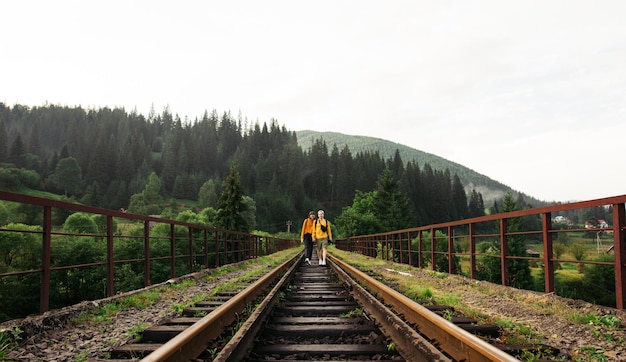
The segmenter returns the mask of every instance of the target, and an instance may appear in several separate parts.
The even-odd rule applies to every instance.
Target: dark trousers
[[[307,258],[310,260],[312,258],[313,244],[312,239],[312,235],[308,233],[307,232],[304,236],[305,256],[305,258]]]

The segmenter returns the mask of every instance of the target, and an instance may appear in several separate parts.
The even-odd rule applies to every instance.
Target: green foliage
[[[27,188],[35,190],[42,190],[42,177],[34,170],[27,169],[23,168],[5,167],[0,166],[0,189],[19,191],[20,188]]]
[[[593,264],[586,267],[583,285],[586,290],[587,300],[593,303],[611,307],[615,307],[616,298],[615,291],[615,271],[613,265],[607,265]],[[605,254],[599,256],[595,261],[614,263],[614,256]]]
[[[256,204],[255,200],[245,194],[242,198],[242,202],[246,205],[242,212],[242,216],[249,231],[254,229],[256,226]]]
[[[218,201],[217,220],[218,226],[224,229],[229,230],[247,232],[251,230],[250,226],[244,216],[249,207],[243,200],[244,195],[240,183],[239,175],[234,166],[232,167],[229,176],[224,180],[223,187],[223,191]]]
[[[9,190],[13,190],[18,188],[21,184],[18,177],[8,168],[0,167],[0,189]]]
[[[477,278],[480,280],[486,280],[491,282],[501,284],[501,270],[500,247],[498,242],[494,241],[484,241],[476,245],[477,252],[485,255],[477,257]]]
[[[201,224],[209,226],[215,226],[215,222],[217,215],[217,210],[211,207],[204,208],[198,215]]]
[[[377,191],[374,195],[372,202],[373,212],[379,220],[381,229],[380,231],[398,230],[410,227],[411,221],[411,214],[408,200],[405,195],[400,192],[398,180],[394,179],[389,168],[386,168],[379,177],[377,185]]]
[[[91,218],[95,223],[97,228],[97,231],[102,234],[105,234],[107,229],[107,217],[104,215],[99,215],[95,214],[97,215],[92,215]],[[118,222],[114,217],[112,220],[112,229],[113,235],[117,233]]]
[[[69,216],[66,220],[64,226],[64,232],[85,233],[94,234],[98,232],[98,226],[93,219],[91,215],[84,213],[77,212]]]
[[[0,225],[4,225],[9,222],[9,212],[7,208],[2,201],[1,203],[0,201]]]
[[[435,233],[435,249],[436,253],[435,258],[435,269],[438,271],[449,272],[449,261],[448,250],[447,235],[438,230]],[[425,231],[422,235],[422,249],[424,253],[424,263],[432,264],[432,254],[431,233]],[[461,273],[460,257],[454,255],[453,260],[453,265],[454,273]],[[418,250],[419,246],[418,244],[419,240],[416,237],[412,242],[412,246],[413,250]],[[455,243],[454,248],[456,253],[461,252],[460,245]]]
[[[488,255],[477,258],[477,271],[479,278],[496,283],[502,283],[502,270],[500,254],[500,240],[495,240],[492,242],[485,242],[481,243],[477,246],[477,250]],[[530,270],[530,260],[507,258],[508,268],[508,277],[505,283],[509,286],[522,289],[532,289],[534,285]],[[507,256],[528,256],[526,249],[526,239],[524,235],[515,233],[526,230],[522,224],[526,221],[521,218],[509,218],[507,221]],[[511,193],[507,193],[504,198],[500,212],[510,212],[519,210],[518,203],[521,201],[515,201]]]
[[[576,242],[570,246],[569,251],[577,261],[578,259],[579,261],[584,259],[587,252],[585,246],[582,242]]]
[[[142,192],[142,195],[147,204],[158,204],[162,202],[163,198],[161,192],[161,179],[153,172],[148,176],[148,180],[144,189]]]
[[[18,328],[2,331],[0,333],[0,361],[4,361],[7,357],[8,351],[9,351],[16,347],[21,339],[20,335],[23,331]]]
[[[201,187],[198,195],[199,205],[206,207],[215,207],[218,199],[218,183],[213,179],[208,179]]]
[[[557,259],[561,259],[562,255],[566,252],[567,248],[566,245],[560,242],[555,242],[557,243],[553,243],[553,250],[554,258]]]
[[[140,214],[151,215],[158,215],[161,211],[161,204],[163,200],[161,193],[162,184],[160,179],[153,171],[148,177],[147,181],[143,189],[140,193],[132,195],[130,200],[129,211]]]
[[[83,185],[82,172],[77,160],[73,157],[69,157],[59,160],[54,172],[50,178],[50,182],[56,187],[64,192],[65,195],[79,195]]]
[[[36,232],[41,232],[41,227],[12,223],[4,226],[9,229],[24,230],[24,232],[13,231],[0,233],[0,273],[38,269],[41,265],[41,238]],[[0,322],[10,319],[18,314],[23,316],[37,312],[39,307],[39,295],[32,290],[39,290],[40,282],[40,275],[32,274],[1,278],[0,282]]]
[[[103,273],[103,267],[84,267],[80,268],[65,269],[54,271],[51,275],[51,284],[57,287],[50,290],[51,307],[58,307],[77,303],[83,300],[92,300],[106,297],[105,282],[105,277]],[[57,267],[101,262],[105,260],[106,241],[102,238],[78,236],[62,236],[52,241],[51,250],[52,267]],[[89,228],[97,229],[94,221],[90,220],[92,224]]]
[[[530,362],[541,361],[552,360],[556,357],[551,349],[544,349],[538,348],[534,350],[523,349],[520,357],[522,361]]]
[[[373,204],[376,192],[365,193],[357,190],[352,206],[346,207],[343,209],[341,214],[335,219],[337,227],[342,230],[345,235],[352,236],[372,234],[378,232],[382,229],[379,220],[373,212]]]
[[[613,315],[606,315],[586,314],[582,314],[578,313],[569,316],[569,320],[573,322],[581,324],[596,325],[604,327],[610,329],[618,329],[621,325],[621,319]]]
[[[559,232],[556,241],[557,239],[557,242],[561,243],[566,246],[569,245],[570,239],[567,232]],[[562,222],[561,225],[563,224]]]

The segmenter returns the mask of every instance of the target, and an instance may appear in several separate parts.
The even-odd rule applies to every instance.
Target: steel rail
[[[212,362],[237,362],[243,360],[248,354],[254,342],[254,339],[267,319],[273,308],[277,303],[280,296],[280,292],[284,287],[293,277],[295,271],[298,266],[298,262],[302,254],[298,254],[298,258],[280,280],[273,288],[241,327],[230,340],[213,359]]]
[[[209,342],[220,335],[224,327],[230,325],[244,309],[258,297],[286,270],[301,258],[301,254],[297,254],[271,271],[216,309],[145,357],[140,361],[151,362],[170,362],[187,361],[196,358],[206,350]]]
[[[344,264],[337,263],[337,258],[329,260],[329,265],[338,275],[343,282],[348,285],[351,290],[351,294],[378,323],[380,330],[393,340],[400,355],[408,361],[450,362],[452,360],[429,341],[421,335],[383,304],[358,283],[362,280],[357,279],[362,275],[351,276],[343,268]]]
[[[329,259],[338,266],[360,282],[367,289],[379,299],[392,307],[397,314],[403,315],[404,319],[418,327],[419,332],[436,342],[438,346],[451,356],[455,361],[504,361],[520,361],[494,346],[451,323],[444,318],[434,313],[412,300],[335,257],[330,254]]]

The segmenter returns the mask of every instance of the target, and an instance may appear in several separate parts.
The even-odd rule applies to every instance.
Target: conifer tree
[[[483,199],[481,194],[474,189],[472,189],[469,202],[468,208],[469,218],[473,218],[483,216],[485,215],[485,208]]]
[[[463,185],[458,175],[456,173],[453,178],[452,185],[452,194],[453,210],[452,219],[455,220],[464,219],[469,216],[467,196],[464,189]]]
[[[11,147],[9,154],[9,162],[13,163],[18,168],[24,167],[26,159],[25,147],[23,143],[21,135],[20,136],[19,132],[16,138]]]
[[[527,289],[531,289],[533,285],[533,281],[530,271],[530,264],[528,260],[522,259],[508,259],[508,276],[507,285],[517,288]],[[508,256],[529,256],[526,252],[526,239],[524,235],[509,235],[507,239],[507,244],[508,248],[507,253]],[[511,193],[507,193],[503,201],[502,212],[511,212],[522,209],[516,203]],[[507,221],[507,233],[513,233],[523,231],[522,218],[509,218]]]
[[[219,227],[228,230],[246,232],[250,231],[248,223],[245,217],[247,209],[247,206],[243,199],[244,195],[240,184],[239,175],[235,167],[231,166],[230,172],[223,183],[223,190],[217,203],[217,218],[216,222]]]
[[[378,181],[378,187],[374,196],[373,207],[375,215],[379,218],[382,229],[381,231],[389,231],[403,229],[410,227],[411,216],[411,212],[408,200],[405,195],[400,192],[399,187],[399,181],[393,178],[390,168],[386,168],[382,173]]]

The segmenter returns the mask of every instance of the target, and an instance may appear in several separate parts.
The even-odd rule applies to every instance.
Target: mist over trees
[[[360,152],[353,154],[347,146],[326,143],[320,139],[304,150],[298,145],[296,134],[280,125],[273,119],[268,123],[250,122],[240,114],[208,112],[193,120],[182,119],[167,108],[158,114],[153,110],[147,115],[116,108],[87,109],[53,105],[30,107],[19,105],[10,107],[0,103],[0,189],[15,190],[25,187],[52,192],[89,205],[111,209],[127,209],[132,212],[147,214],[162,214],[165,209],[194,208],[199,211],[207,207],[217,208],[224,183],[234,166],[243,195],[255,206],[256,229],[272,232],[283,231],[288,220],[299,220],[311,209],[324,208],[329,215],[339,216],[343,209],[350,206],[372,191],[371,208],[390,214],[379,220],[376,229],[415,226],[481,215],[485,212],[481,194],[472,191],[470,202],[458,177],[447,170],[435,170],[428,164],[404,163],[398,152],[391,159],[383,159],[378,152]]]

